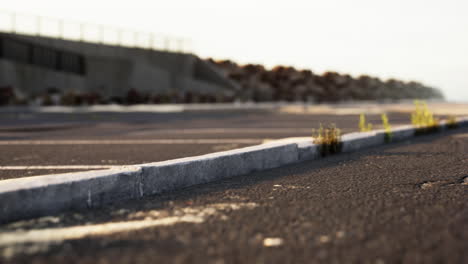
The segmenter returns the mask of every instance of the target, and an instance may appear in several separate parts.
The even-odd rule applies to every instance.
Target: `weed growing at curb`
[[[367,132],[372,130],[372,124],[366,122],[366,118],[364,114],[360,114],[359,124],[359,128],[361,132]]]
[[[448,129],[454,129],[458,127],[458,124],[455,116],[449,116],[447,120],[447,121],[446,125]]]
[[[385,141],[386,143],[390,143],[392,140],[393,135],[392,133],[391,126],[389,122],[388,117],[386,114],[382,114],[381,117],[384,129],[385,129]]]
[[[417,128],[415,134],[418,135],[430,133],[438,131],[440,127],[439,125],[439,121],[434,117],[432,112],[428,108],[426,103],[423,101],[414,100],[415,109],[411,115],[411,120],[412,124]]]
[[[313,135],[314,139],[313,143],[319,145],[320,152],[322,156],[325,156],[341,152],[342,147],[341,136],[341,130],[337,128],[335,124],[331,124],[331,125],[325,128],[320,123],[320,127],[317,132],[314,129]]]

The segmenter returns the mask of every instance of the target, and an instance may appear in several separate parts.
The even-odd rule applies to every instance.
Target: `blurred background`
[[[310,102],[391,101],[417,98],[466,102],[468,98],[466,71],[468,67],[468,35],[467,1],[458,0],[366,1],[311,1],[293,0],[286,3],[278,1],[251,1],[241,0],[234,2],[207,0],[195,1],[83,1],[72,3],[51,0],[37,1],[18,1],[3,2],[0,14],[1,47],[0,58],[0,105],[72,105],[117,103],[126,104],[159,103],[258,102],[284,101],[289,102]]]

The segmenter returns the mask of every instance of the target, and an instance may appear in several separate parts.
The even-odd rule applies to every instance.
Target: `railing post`
[[[135,48],[138,47],[138,43],[137,45],[138,39],[138,32],[135,31],[133,35],[134,35],[134,45],[133,45]]]
[[[150,50],[154,50],[154,34],[150,34],[149,45]]]
[[[36,21],[37,25],[36,23],[36,36],[41,36],[41,23],[42,21],[41,16],[37,16]]]
[[[122,39],[122,29],[118,28],[117,31],[117,46],[123,46]]]
[[[83,42],[84,40],[84,36],[85,32],[84,34],[85,29],[85,25],[84,23],[80,23],[80,41]]]
[[[16,33],[16,15],[15,13],[11,13],[11,31],[12,33]]]
[[[183,53],[184,40],[182,39],[178,39],[178,51],[179,53]]]
[[[64,39],[64,23],[63,19],[59,19],[58,22],[59,37],[60,39]]]
[[[104,29],[103,25],[100,25],[98,26],[99,30],[99,44],[103,44],[104,42]]]
[[[164,42],[164,49],[165,51],[169,51],[170,41],[168,37],[165,37]]]

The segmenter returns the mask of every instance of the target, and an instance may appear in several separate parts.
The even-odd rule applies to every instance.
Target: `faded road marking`
[[[0,141],[0,145],[120,145],[137,144],[141,145],[152,144],[257,144],[262,143],[263,139],[149,139],[147,140],[10,140]]]
[[[58,241],[79,239],[88,236],[106,235],[126,231],[137,230],[155,226],[166,226],[178,223],[200,223],[204,221],[203,218],[192,215],[187,215],[183,216],[177,216],[169,217],[153,220],[131,221],[99,224],[95,225],[89,225],[58,228],[53,228],[5,233],[1,234],[0,242],[0,246],[23,243],[34,243],[54,242]]]
[[[6,232],[0,232],[0,253],[3,257],[10,258],[18,254],[31,253],[48,250],[47,244],[59,243],[66,240],[74,240],[92,236],[103,236],[123,232],[134,231],[153,227],[174,225],[180,223],[190,223],[199,224],[204,222],[208,217],[217,216],[222,220],[228,219],[223,213],[237,210],[245,208],[250,210],[258,206],[254,203],[220,203],[206,206],[180,208],[173,211],[161,210],[140,211],[128,215],[128,218],[133,220],[118,222],[109,222],[97,224],[51,228],[25,230],[20,228],[19,230]]]
[[[68,169],[72,170],[76,169],[78,170],[85,169],[106,169],[117,168],[121,168],[125,166],[132,166],[130,165],[124,165],[120,166],[114,165],[52,165],[48,166],[0,166],[0,170],[68,170]]]
[[[138,135],[161,134],[221,134],[225,133],[244,134],[252,134],[279,133],[283,134],[284,133],[289,134],[292,132],[309,134],[313,128],[300,128],[294,127],[292,128],[204,128],[182,129],[170,129],[150,130],[130,133],[130,135]]]

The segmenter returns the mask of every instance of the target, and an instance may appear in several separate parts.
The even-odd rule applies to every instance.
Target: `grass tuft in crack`
[[[359,124],[359,128],[361,132],[367,132],[372,130],[372,124],[366,122],[366,118],[364,114],[360,114]]]
[[[335,124],[332,124],[324,128],[321,123],[318,130],[313,132],[314,143],[320,146],[320,155],[325,156],[341,152],[342,147],[341,136],[341,130],[337,128]]]
[[[448,129],[454,129],[458,127],[458,124],[455,116],[452,115],[447,118],[447,122],[446,125]]]
[[[438,131],[440,127],[438,119],[434,118],[433,112],[429,110],[426,102],[422,101],[415,100],[414,102],[415,106],[415,110],[411,113],[411,120],[412,124],[416,127],[416,135],[426,134]]]
[[[392,132],[391,126],[389,122],[388,116],[385,113],[381,115],[381,117],[382,121],[385,132],[385,141],[386,143],[390,143],[392,140],[393,135]]]

